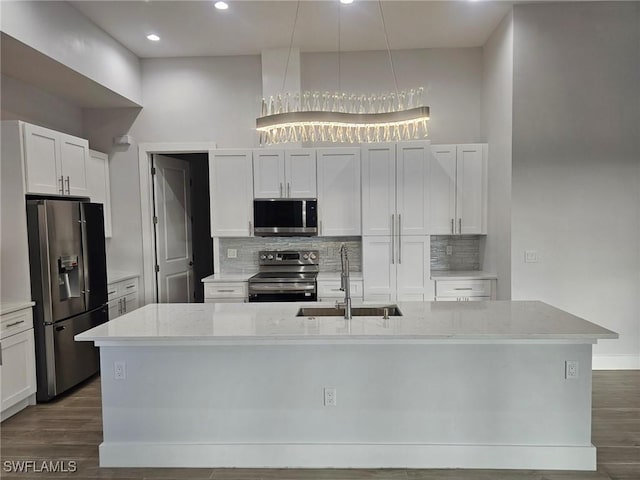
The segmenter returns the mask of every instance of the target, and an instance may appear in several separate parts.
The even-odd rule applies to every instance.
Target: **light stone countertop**
[[[246,273],[218,273],[210,275],[206,277],[201,280],[202,283],[232,282],[246,282],[251,277],[258,272],[248,272]]]
[[[0,303],[0,315],[8,314],[34,306],[36,302],[30,301],[9,301]]]
[[[431,280],[478,280],[489,279],[493,280],[497,279],[497,275],[492,273],[487,272],[477,270],[479,271],[431,271]]]
[[[110,284],[116,283],[121,281],[128,280],[133,278],[140,277],[139,273],[120,271],[113,270],[115,271],[107,271],[107,283]]]
[[[520,343],[524,342],[579,343],[594,343],[599,339],[614,339],[618,337],[616,333],[539,301],[488,301],[484,302],[398,302],[402,315],[385,320],[380,317],[354,317],[351,321],[340,317],[295,317],[300,306],[318,307],[323,305],[295,303],[272,303],[150,304],[75,336],[77,341],[94,341],[100,346],[215,345],[266,345],[325,344],[329,345],[362,344],[435,343],[449,342],[468,343]]]

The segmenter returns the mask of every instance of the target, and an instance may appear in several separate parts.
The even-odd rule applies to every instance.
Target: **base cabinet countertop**
[[[175,304],[149,305],[76,336],[77,341],[94,341],[100,348],[102,375],[103,442],[99,450],[101,467],[308,468],[448,468],[596,470],[596,449],[591,443],[591,346],[599,339],[615,339],[618,334],[540,302],[492,302],[398,302],[403,316],[386,319],[379,317],[295,317],[301,305],[312,307],[318,303]],[[577,375],[567,379],[567,361],[578,365]]]

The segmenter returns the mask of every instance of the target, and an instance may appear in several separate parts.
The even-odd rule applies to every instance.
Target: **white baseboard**
[[[30,400],[33,396],[35,399],[35,395],[30,396],[30,397],[23,399],[10,407],[7,408],[1,412],[0,417],[0,422],[3,422],[12,416],[18,413],[22,410],[36,403],[30,403]]]
[[[592,362],[592,370],[631,370],[640,369],[640,355],[627,354],[625,355],[593,355]]]
[[[442,468],[575,470],[595,471],[596,467],[596,448],[591,446],[465,445],[396,444],[176,444],[112,442],[104,442],[99,446],[100,467],[184,467],[207,468]]]

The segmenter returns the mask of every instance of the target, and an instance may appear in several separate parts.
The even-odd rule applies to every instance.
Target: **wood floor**
[[[598,461],[598,472],[581,472],[493,470],[377,470],[215,469],[166,469],[98,468],[98,446],[102,439],[100,392],[99,378],[92,379],[69,394],[51,403],[29,407],[1,424],[0,478],[19,478],[23,480],[42,480],[68,477],[76,480],[91,479],[162,479],[295,480],[325,479],[330,480],[387,479],[396,480],[640,480],[640,371],[598,371],[593,374],[593,444],[597,447]],[[74,460],[77,471],[64,473],[22,473],[6,472],[6,462],[13,460],[35,460],[37,464],[42,461]]]

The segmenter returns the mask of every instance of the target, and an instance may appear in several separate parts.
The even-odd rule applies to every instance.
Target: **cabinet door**
[[[317,154],[319,228],[321,236],[357,236],[361,234],[361,200],[360,177],[360,148],[332,148],[330,149],[318,149]]]
[[[0,342],[1,353],[2,357],[1,375],[1,411],[12,406],[36,392],[35,365],[35,352],[33,328],[23,332],[7,337]]]
[[[430,233],[436,235],[452,235],[457,231],[455,206],[456,202],[456,145],[432,145],[431,150],[431,162],[429,188]]]
[[[457,234],[481,234],[486,233],[485,227],[486,183],[485,163],[482,144],[457,145],[457,199],[456,203],[457,223]]]
[[[317,194],[316,179],[316,151],[313,149],[285,150],[285,193],[288,198],[316,198]]]
[[[62,169],[60,155],[59,133],[36,125],[24,124],[24,155],[26,183],[26,193],[62,195],[63,191]]]
[[[112,320],[120,316],[122,312],[122,297],[118,297],[108,302],[108,308],[109,320]]]
[[[397,220],[396,213],[396,145],[392,143],[366,145],[362,147],[362,234],[366,236],[372,235],[389,236],[395,233],[393,229]]]
[[[97,151],[90,150],[87,167],[89,195],[91,202],[102,203],[104,207],[104,215],[105,237],[112,238],[111,216],[110,185],[108,155]]]
[[[252,207],[253,193],[252,154],[251,150],[211,150],[209,154],[209,163],[212,236],[243,237],[251,236],[252,228]]]
[[[431,301],[434,297],[435,290],[433,285],[434,283],[430,278],[430,240],[428,236],[419,237],[417,236],[403,236],[399,242],[397,260],[397,297],[398,301]]]
[[[284,153],[282,150],[254,150],[253,155],[254,198],[280,198],[285,197],[285,183],[284,178],[285,174]]]
[[[417,141],[413,142],[400,142],[397,147],[397,200],[398,230],[401,235],[418,235],[423,236],[429,234],[429,183],[431,162],[430,161],[430,143],[426,141]]]
[[[87,160],[89,156],[89,148],[87,140],[64,134],[60,134],[60,154],[62,170],[61,173],[64,179],[64,186],[66,194],[74,196],[89,196],[87,168]]]
[[[362,249],[364,301],[394,301],[396,297],[396,263],[393,240],[392,236],[373,236],[362,238]]]

